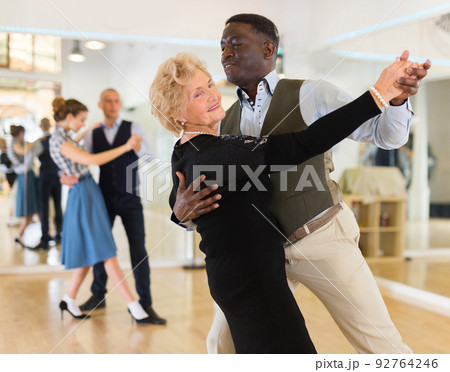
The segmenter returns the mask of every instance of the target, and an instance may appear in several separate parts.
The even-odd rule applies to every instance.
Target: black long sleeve
[[[299,164],[309,159],[326,151],[347,137],[362,124],[369,119],[381,113],[369,90],[358,98],[344,106],[322,117],[316,121],[305,130],[300,132],[271,136],[268,139],[265,149],[265,164],[270,165],[289,165]]]

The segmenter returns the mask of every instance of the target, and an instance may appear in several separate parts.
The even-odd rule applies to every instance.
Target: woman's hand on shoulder
[[[93,124],[92,124],[85,129],[88,131],[93,130],[97,128],[101,127],[102,123],[101,122],[97,122]]]
[[[141,146],[142,137],[137,135],[138,134],[132,134],[130,138],[128,140],[126,144],[128,151],[134,150],[133,151],[137,152],[140,150]]]

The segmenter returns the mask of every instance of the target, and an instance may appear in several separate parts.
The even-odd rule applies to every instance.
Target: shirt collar
[[[272,95],[278,82],[280,79],[277,73],[276,74],[276,70],[273,70],[263,78],[258,85],[257,93],[258,92],[259,93],[263,91],[264,90]],[[238,87],[237,88],[237,95],[240,102],[242,108],[243,102],[245,100],[250,100],[250,98],[247,94],[242,88]]]
[[[122,122],[122,120],[119,116],[113,124],[113,127],[110,129],[117,129],[120,125]],[[109,129],[106,125],[104,121],[102,123],[102,127],[105,129]]]

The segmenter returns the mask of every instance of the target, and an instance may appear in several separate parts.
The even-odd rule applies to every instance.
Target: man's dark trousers
[[[103,195],[110,220],[112,228],[116,216],[120,216],[129,241],[131,261],[135,280],[136,289],[139,296],[141,305],[145,308],[152,305],[152,301],[150,291],[150,270],[149,263],[145,246],[145,236],[143,210],[139,196],[127,193],[109,192],[102,190]],[[106,292],[106,287],[107,275],[102,261],[94,266],[94,280],[91,289],[92,294],[99,299],[103,299]]]
[[[42,234],[41,241],[47,243],[52,239],[49,234],[49,206],[50,196],[53,200],[55,213],[56,240],[61,240],[62,226],[63,215],[61,205],[61,196],[62,192],[58,172],[41,172],[39,179],[39,189],[40,200],[39,207],[40,205],[41,226]]]

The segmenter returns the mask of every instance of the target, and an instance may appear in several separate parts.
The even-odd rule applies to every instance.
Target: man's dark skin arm
[[[180,222],[185,222],[194,219],[219,207],[219,204],[216,203],[221,197],[220,193],[204,200],[201,200],[210,194],[218,188],[218,185],[212,185],[197,192],[196,191],[201,183],[205,180],[206,176],[202,175],[194,180],[189,187],[186,187],[185,180],[185,176],[180,172],[175,172],[179,180],[179,185],[177,189],[176,201],[172,211]]]

